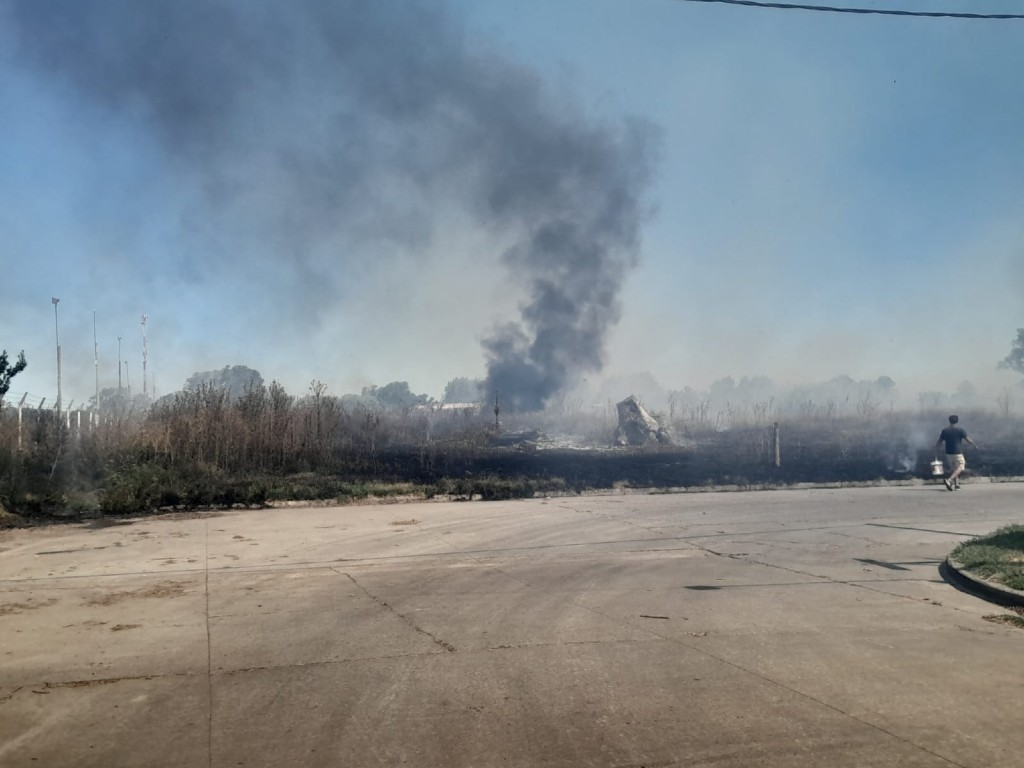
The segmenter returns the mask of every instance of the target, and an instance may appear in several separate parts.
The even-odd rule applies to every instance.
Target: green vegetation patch
[[[26,522],[25,518],[15,513],[12,513],[6,510],[0,501],[0,529],[20,527],[24,526]]]
[[[951,557],[973,574],[982,578],[1003,584],[1013,589],[1024,590],[1024,525],[1011,525],[999,529],[991,534],[962,543],[952,551]]]
[[[268,501],[356,501],[371,498],[379,498],[383,499],[409,495],[425,495],[418,487],[411,483],[396,483],[365,481],[351,481],[338,478],[334,476],[310,473],[280,478],[268,478],[266,482],[268,486],[267,497]]]
[[[438,496],[449,496],[454,498],[467,500],[478,499],[486,501],[530,498],[548,493],[565,493],[567,485],[563,478],[534,479],[520,476],[511,477],[485,476],[476,478],[443,479],[434,484],[427,492],[428,499]]]
[[[334,501],[341,502],[371,498],[388,498],[406,495],[427,495],[411,483],[397,483],[349,481],[327,474],[307,473],[283,477],[271,475],[234,476],[218,468],[199,464],[175,466],[164,457],[156,456],[147,459],[126,461],[107,477],[105,486],[99,496],[99,507],[104,514],[138,514],[169,507],[192,509],[207,507],[260,506],[276,501]]]

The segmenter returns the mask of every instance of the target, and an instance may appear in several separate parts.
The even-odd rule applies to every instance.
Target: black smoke
[[[637,257],[652,145],[650,128],[639,123],[603,124],[585,115],[580,107],[556,102],[530,69],[473,44],[442,3],[377,0],[0,0],[0,18],[13,28],[18,62],[61,83],[85,102],[139,129],[165,157],[165,168],[197,189],[195,202],[182,214],[182,228],[203,241],[203,256],[258,271],[261,261],[287,262],[297,293],[295,311],[313,313],[372,243],[392,243],[413,251],[425,251],[438,225],[434,214],[437,200],[471,211],[476,224],[506,244],[499,258],[526,295],[518,321],[500,327],[484,340],[489,387],[516,409],[538,409],[583,373],[601,369],[607,331],[618,320],[620,286]],[[203,273],[204,266],[181,256],[181,270]]]

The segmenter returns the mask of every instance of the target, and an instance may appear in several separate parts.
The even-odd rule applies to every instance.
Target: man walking
[[[936,450],[944,443],[946,464],[949,474],[944,480],[945,487],[951,491],[960,489],[959,477],[966,467],[965,459],[962,450],[962,443],[965,442],[977,449],[977,444],[967,436],[966,431],[958,425],[959,419],[958,415],[949,415],[949,426],[943,429],[936,444]]]

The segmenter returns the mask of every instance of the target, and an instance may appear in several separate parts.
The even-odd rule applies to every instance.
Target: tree
[[[451,380],[446,384],[443,399],[447,403],[479,403],[483,398],[483,390],[484,382],[479,379],[472,379],[465,377],[458,377]]]
[[[127,410],[134,402],[143,409],[149,406],[149,398],[138,393],[130,399],[126,390],[115,387],[101,388],[100,395],[99,411],[106,413]],[[88,404],[90,409],[96,409],[96,395],[88,397]],[[168,401],[173,400],[174,395],[165,395],[160,401]]]
[[[19,353],[18,359],[13,365],[9,363],[8,358],[7,351],[3,350],[0,354],[0,402],[1,404],[9,389],[12,378],[26,368],[27,364],[23,351]]]
[[[226,389],[233,400],[241,398],[247,390],[261,388],[264,383],[262,375],[257,371],[246,366],[239,365],[225,366],[222,370],[197,372],[190,376],[184,385],[184,390],[197,390],[204,386],[212,386],[219,389]]]
[[[965,380],[958,385],[952,399],[955,404],[966,407],[972,406],[976,404],[978,400],[978,389],[972,382]]]
[[[710,386],[709,391],[709,400],[715,403],[716,407],[723,407],[735,398],[735,381],[730,375],[713,382]]]
[[[886,375],[882,375],[877,378],[874,383],[875,388],[882,394],[887,395],[893,393],[896,389],[896,383],[892,378]]]
[[[1010,354],[1000,362],[998,367],[1002,369],[1010,369],[1020,373],[1024,374],[1024,327],[1017,329],[1017,338],[1012,342]]]
[[[371,386],[362,388],[362,396],[374,397],[384,408],[402,409],[418,405],[429,404],[430,398],[424,394],[419,395],[412,393],[407,382],[401,381],[395,381],[381,387]]]

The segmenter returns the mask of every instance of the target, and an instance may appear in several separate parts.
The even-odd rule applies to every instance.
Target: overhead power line
[[[758,0],[675,0],[679,2],[714,3],[773,9],[814,11],[818,12],[916,17],[993,20],[1024,19],[1024,14],[989,14],[946,12],[906,11],[908,10],[860,8],[810,5],[791,3],[762,2]]]

